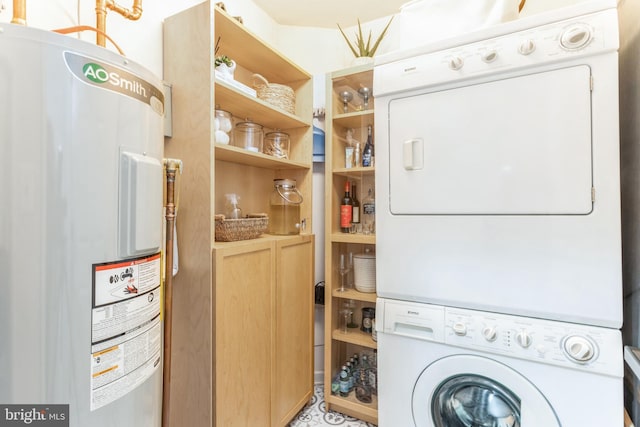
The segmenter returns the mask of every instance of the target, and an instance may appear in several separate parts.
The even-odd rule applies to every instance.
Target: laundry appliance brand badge
[[[138,100],[151,106],[153,110],[162,115],[164,111],[164,95],[162,91],[153,85],[137,76],[125,70],[113,65],[67,51],[64,54],[65,61],[70,71],[80,80],[90,85],[122,94]]]

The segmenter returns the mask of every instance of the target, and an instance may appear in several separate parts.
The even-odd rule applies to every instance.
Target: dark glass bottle
[[[341,200],[340,205],[340,228],[343,233],[349,233],[350,231],[352,216],[352,211],[353,207],[351,198],[350,193],[350,185],[349,181],[345,181],[345,191],[344,196]]]
[[[367,139],[362,155],[362,167],[370,167],[374,166],[374,149],[372,133],[372,126],[368,124],[368,134]]]
[[[358,199],[357,198],[357,188],[355,182],[354,182],[351,187],[352,212],[352,218],[351,222],[354,224],[359,224],[360,222],[360,203]]]

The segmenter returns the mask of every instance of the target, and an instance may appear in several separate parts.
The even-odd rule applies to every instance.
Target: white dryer
[[[391,53],[376,60],[374,72],[376,164],[377,292],[384,297],[618,328],[622,325],[622,297],[618,115],[618,26],[615,0],[598,0],[518,20],[406,52]]]
[[[623,370],[621,332],[611,329],[424,304],[377,299],[378,361],[378,411],[379,427],[554,427],[621,426],[623,422]]]

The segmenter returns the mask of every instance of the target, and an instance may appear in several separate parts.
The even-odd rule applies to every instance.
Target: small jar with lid
[[[215,134],[215,142],[219,144],[233,144],[233,133],[232,116],[229,112],[219,109],[215,109],[215,120],[214,124]]]
[[[278,131],[273,131],[275,132],[270,132],[265,135],[264,153],[282,159],[289,159],[289,154],[290,142],[289,135],[286,133]]]
[[[255,152],[263,152],[263,127],[256,123],[249,121],[237,123],[235,130],[235,136],[234,145],[247,150]]]

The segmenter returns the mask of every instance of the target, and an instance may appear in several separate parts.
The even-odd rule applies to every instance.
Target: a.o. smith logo
[[[4,405],[0,404],[0,427],[29,426],[52,427],[69,427],[69,404],[43,405]]]
[[[64,57],[65,61],[70,71],[80,80],[90,85],[115,92],[138,100],[151,106],[154,111],[161,115],[164,115],[164,93],[159,89],[148,82],[129,72],[116,66],[71,52],[65,50]]]

